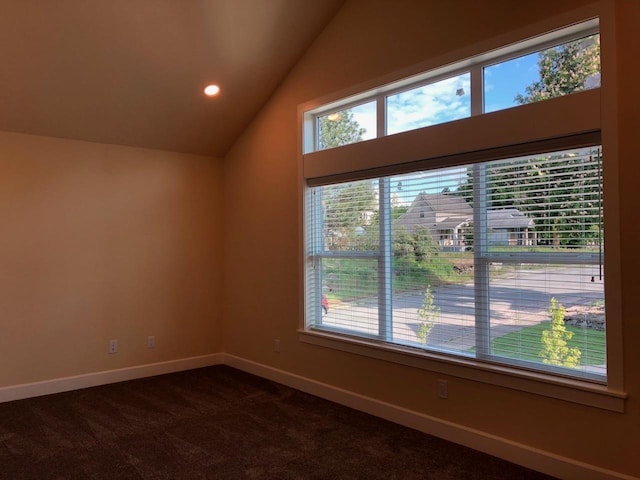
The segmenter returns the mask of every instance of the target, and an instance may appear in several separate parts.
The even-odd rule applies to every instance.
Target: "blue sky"
[[[485,92],[485,112],[491,112],[511,107],[516,105],[514,99],[516,95],[525,93],[525,88],[540,79],[537,63],[538,53],[533,53],[528,55],[495,65],[484,68]]]
[[[421,87],[387,97],[388,134],[392,134],[467,117],[470,115],[470,81],[469,74],[462,74]],[[490,112],[516,106],[514,99],[517,94],[524,94],[526,87],[539,79],[537,62],[538,54],[535,53],[485,68],[485,111]],[[364,140],[376,137],[376,123],[375,102],[370,102],[351,109],[355,120],[366,129]]]
[[[387,134],[392,134],[463,118],[470,116],[470,77],[468,73],[449,78],[421,87],[387,97]],[[517,94],[524,94],[526,87],[539,79],[537,62],[538,53],[528,55],[487,67],[484,72],[485,111],[490,112],[512,107],[517,105],[514,100]],[[392,180],[392,191],[401,204],[410,203],[420,191],[439,192],[445,187],[453,189],[465,178],[466,169],[450,169],[452,170],[410,175]],[[363,136],[364,140],[376,138],[376,111],[375,102],[370,102],[350,109],[354,118],[366,131]]]

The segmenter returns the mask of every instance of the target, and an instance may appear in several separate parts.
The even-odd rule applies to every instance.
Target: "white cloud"
[[[387,130],[389,134],[400,132],[466,117],[470,115],[470,79],[468,74],[465,74],[401,93],[389,97],[387,114],[388,122]]]
[[[359,123],[360,127],[365,128],[366,132],[363,136],[363,140],[366,140],[376,138],[377,127],[376,110],[376,102],[371,102],[366,104],[360,105],[351,109],[353,115],[353,119]]]

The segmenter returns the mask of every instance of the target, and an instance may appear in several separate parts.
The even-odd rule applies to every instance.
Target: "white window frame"
[[[319,152],[317,118],[375,101],[377,105],[377,122],[376,139],[387,135],[386,129],[385,106],[387,97],[436,83],[469,72],[471,81],[471,116],[484,115],[484,77],[483,72],[484,68],[588,36],[599,33],[599,18],[595,17],[561,29],[549,32],[460,61],[455,62],[385,85],[307,110],[303,112],[304,120],[303,153]]]
[[[487,364],[464,358],[453,358],[426,351],[420,352],[397,345],[307,329],[304,319],[306,301],[302,311],[299,333],[301,341],[430,370],[616,411],[623,411],[625,397],[622,378],[622,342],[619,288],[619,261],[617,197],[606,192],[615,192],[617,179],[617,146],[615,142],[615,82],[608,87],[605,79],[601,88],[483,115],[482,94],[482,68],[503,61],[594,33],[594,28],[600,32],[603,79],[614,75],[613,12],[602,5],[567,14],[476,46],[432,61],[427,73],[407,75],[406,71],[371,83],[368,89],[358,88],[300,106],[302,199],[306,194],[306,187],[336,181],[376,177],[419,169],[420,165],[430,169],[449,165],[450,155],[456,155],[460,163],[477,161],[476,156],[491,149],[502,158],[516,155],[533,143],[548,142],[547,151],[553,150],[553,140],[574,137],[599,135],[604,148],[607,266],[605,287],[607,302],[607,384],[602,384],[523,370],[513,366]],[[384,135],[384,108],[378,108],[377,139],[315,152],[315,118],[376,98],[379,107],[383,107],[387,95],[471,70],[471,118],[463,119],[388,136]],[[551,121],[525,133],[509,127],[532,117],[553,118],[553,111],[572,112],[570,121]],[[480,138],[474,131],[489,131],[501,133]],[[304,299],[304,285],[300,292]],[[302,273],[303,285],[306,269]]]

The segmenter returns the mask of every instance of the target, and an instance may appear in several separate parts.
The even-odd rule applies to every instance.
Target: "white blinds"
[[[309,327],[369,338],[415,348],[603,380],[606,375],[603,269],[602,168],[599,146],[529,156],[315,187],[307,190],[307,318]]]

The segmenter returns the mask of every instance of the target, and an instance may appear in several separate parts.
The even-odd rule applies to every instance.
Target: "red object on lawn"
[[[329,309],[329,305],[327,297],[323,294],[321,299],[321,303],[323,312],[323,314],[327,314]]]

